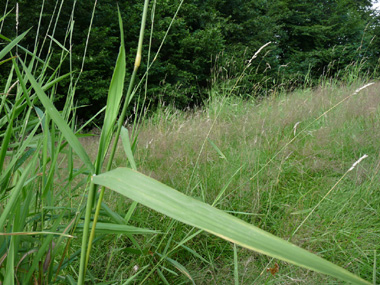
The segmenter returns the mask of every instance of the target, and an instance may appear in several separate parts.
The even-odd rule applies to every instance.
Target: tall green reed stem
[[[95,200],[96,188],[95,184],[91,183],[89,191],[89,196],[87,201],[87,205],[83,233],[82,246],[78,284],[83,284],[92,245],[95,235],[95,230],[100,211],[102,201],[104,195],[105,187],[102,187],[100,193],[94,216],[91,232],[88,239],[92,208]],[[119,117],[115,136],[114,137],[114,141],[106,168],[108,172],[111,168],[113,159],[116,153],[117,143],[119,139],[122,127],[124,123],[127,110],[128,107],[134,94],[133,89],[137,72],[140,66],[142,55],[142,46],[148,9],[149,0],[145,0],[141,24],[138,46],[134,67],[120,117]],[[112,137],[112,129],[110,129],[110,133],[106,130],[103,129],[96,163],[95,174],[99,174],[107,151],[111,142],[108,138]],[[113,123],[107,125],[106,122],[108,112],[112,112],[115,110],[108,109],[105,118],[106,128],[113,126]],[[120,12],[119,13],[119,17],[121,32],[123,34]],[[124,42],[123,35],[121,35],[122,39],[121,49],[124,49]],[[120,84],[123,85],[124,77]],[[106,146],[102,143],[106,141]],[[125,65],[121,68],[125,69]]]

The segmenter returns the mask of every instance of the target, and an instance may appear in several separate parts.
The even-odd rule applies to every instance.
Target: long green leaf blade
[[[25,36],[29,31],[29,30],[20,35],[11,42],[1,50],[0,51],[0,60],[14,48]]]
[[[121,132],[122,143],[127,157],[132,169],[137,170],[137,167],[134,159],[130,142],[128,130],[124,127],[122,127]]]
[[[127,168],[119,168],[112,171],[96,176],[92,177],[94,183],[102,185],[157,211],[182,222],[199,228],[241,246],[285,261],[303,267],[335,277],[347,282],[358,284],[369,284],[368,282],[340,267],[322,258],[273,235],[211,206],[183,194],[155,180],[140,173]]]
[[[23,51],[27,54],[34,58],[39,62],[44,65],[45,63],[46,65],[46,62],[27,49],[22,46],[18,44],[17,43],[17,47]],[[11,42],[13,41],[3,35],[0,34],[0,39],[2,39],[9,42]],[[47,67],[53,70],[53,68],[49,66]]]
[[[22,189],[25,185],[26,180],[29,174],[29,173],[33,166],[33,163],[30,163],[25,169],[22,174],[20,178],[12,191],[4,209],[1,214],[0,219],[0,229],[3,230],[6,221],[9,215],[13,210],[17,208],[16,205],[19,197],[22,191]]]
[[[120,45],[119,52],[111,81],[108,93],[105,117],[102,129],[99,146],[97,166],[97,170],[99,170],[104,158],[110,142],[112,138],[112,132],[114,129],[116,120],[119,113],[124,87],[125,76],[126,70],[126,59],[124,39],[124,34],[122,22],[120,12],[119,13],[119,21],[121,42]]]
[[[66,139],[73,149],[78,155],[91,172],[94,173],[94,167],[88,155],[76,136],[68,124],[64,120],[60,114],[51,101],[45,93],[39,83],[38,84],[34,77],[28,69],[23,61],[20,58],[20,61],[28,78],[38,97],[45,108],[47,113],[49,114],[51,118],[60,130]]]
[[[9,10],[11,11],[7,11],[9,12],[0,18],[0,22],[1,22],[11,13],[13,9]]]

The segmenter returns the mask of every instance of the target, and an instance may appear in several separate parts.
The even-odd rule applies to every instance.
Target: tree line
[[[178,0],[150,1],[151,15],[148,19],[144,42],[143,62],[139,76],[143,76],[148,60],[152,61],[166,34],[167,28],[171,27],[164,43],[149,72],[149,84],[140,91],[153,106],[160,103],[173,104],[179,108],[202,104],[207,98],[212,85],[224,80],[234,82],[243,71],[245,76],[237,85],[236,93],[241,96],[262,96],[278,87],[293,88],[305,84],[315,84],[321,77],[347,80],[347,76],[377,75],[380,55],[380,14],[373,10],[371,0],[317,0],[313,1],[295,0],[192,0],[182,2]],[[78,73],[81,67],[94,6],[94,0],[73,1],[11,0],[0,3],[0,11],[10,12],[1,25],[1,34],[9,39],[32,27],[22,45],[29,50],[38,42],[40,58],[52,57],[49,64],[53,67],[61,62],[62,44],[69,52],[60,68],[62,74],[70,71],[70,64]],[[108,87],[117,55],[120,41],[117,17],[117,7],[114,0],[97,1],[91,29],[83,71],[76,87],[77,104],[87,108],[79,108],[77,113],[81,119],[88,119],[105,105]],[[139,32],[143,1],[129,0],[118,2],[124,23],[127,58],[127,70],[132,71]],[[70,82],[67,78],[61,83],[54,96],[58,106],[63,103]],[[0,68],[1,82],[5,82],[9,73],[10,63],[3,63]],[[245,68],[249,60],[262,46],[271,41],[250,64],[249,68]],[[50,47],[48,43],[49,36],[43,45],[46,33],[55,39]],[[70,28],[68,24],[71,17],[74,21]],[[180,4],[180,10],[172,20]],[[72,27],[72,34],[66,32]],[[16,31],[16,17],[18,22]]]

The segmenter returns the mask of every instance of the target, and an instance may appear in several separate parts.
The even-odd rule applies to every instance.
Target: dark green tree
[[[235,79],[243,71],[248,61],[263,44],[272,41],[271,45],[264,49],[247,70],[238,86],[237,93],[250,96],[267,93],[280,84],[293,88],[307,81],[311,84],[322,76],[344,77],[344,70],[355,62],[362,72],[374,72],[379,65],[380,47],[379,43],[380,29],[379,14],[371,9],[371,0],[318,0],[314,1],[294,0],[203,0],[190,0],[184,2],[173,24],[159,55],[150,71],[147,97],[152,106],[160,102],[171,103],[180,108],[200,104],[207,98],[213,72],[213,78],[218,77],[217,72],[228,74],[224,78]],[[40,30],[37,37],[37,27],[43,0],[9,0],[7,10],[14,9],[4,22],[1,33],[9,38],[16,37],[16,1],[19,5],[19,33],[33,27],[21,45],[31,50],[38,43],[39,55],[43,60],[53,53],[50,66],[57,66],[61,58],[61,48],[53,42],[50,49],[48,34],[71,51],[72,66],[78,76],[82,63],[94,2],[90,0],[45,1]],[[117,8],[113,0],[101,0],[97,4],[83,69],[76,90],[77,105],[87,107],[78,109],[78,115],[86,120],[104,106],[119,46],[119,30],[117,20]],[[124,21],[127,58],[127,73],[132,71],[135,55],[143,1],[130,0],[118,2]],[[158,49],[181,1],[157,1],[151,43],[151,61]],[[149,20],[145,35],[143,61],[139,75],[141,79],[147,63],[151,24]],[[66,79],[54,95],[58,106],[63,104],[69,84]],[[0,65],[0,81],[4,83],[9,70],[9,64]],[[74,28],[70,43],[67,31],[69,18],[74,14]],[[61,68],[61,75],[70,71],[70,63],[67,56]],[[5,11],[6,0],[0,2],[0,11]]]

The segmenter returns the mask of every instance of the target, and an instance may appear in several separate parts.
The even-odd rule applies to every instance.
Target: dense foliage
[[[264,49],[246,72],[244,79],[239,85],[241,96],[255,96],[269,91],[278,86],[288,88],[317,81],[323,76],[343,79],[355,69],[359,72],[375,73],[380,55],[379,37],[380,33],[379,14],[371,9],[371,0],[306,1],[296,0],[233,0],[190,0],[183,3],[160,52],[149,73],[149,83],[146,96],[153,105],[159,102],[171,103],[180,108],[202,103],[206,98],[213,78],[234,80],[243,70],[249,60],[261,46],[270,41],[270,45]],[[76,1],[54,1],[28,0],[18,1],[1,1],[0,11],[11,11],[5,20],[0,33],[10,38],[16,37],[16,2],[19,3],[19,15],[18,34],[32,27],[27,37],[20,45],[27,47],[34,46],[36,37],[43,52],[41,58],[52,56],[50,64],[54,66],[60,62],[62,48],[57,44],[43,46],[46,33],[52,36],[71,53],[61,68],[62,74],[70,71],[70,56],[73,70],[80,71],[90,24],[94,1],[90,0]],[[83,72],[76,88],[77,105],[88,107],[78,109],[78,113],[84,120],[97,112],[105,103],[109,82],[118,50],[119,31],[116,19],[117,10],[113,0],[102,0],[97,3],[89,40]],[[151,32],[152,16],[149,20],[144,46],[143,65],[138,76],[142,77],[151,47],[150,62],[158,49],[181,1],[151,1],[151,10],[155,9],[154,24]],[[142,1],[119,1],[124,20],[127,55],[127,67],[132,70],[137,44],[140,17],[143,5]],[[64,102],[65,95],[57,89],[56,100],[58,106]],[[73,34],[68,33],[70,16],[74,18]],[[5,81],[8,68],[1,68],[1,80]],[[40,32],[36,34],[41,10],[42,18]],[[62,90],[67,90],[68,80],[61,84]],[[344,72],[348,67],[350,72]]]
[[[353,22],[349,35],[338,33],[340,21],[301,27],[301,14],[313,10],[300,4],[287,7],[286,2],[252,2],[253,8],[242,2],[240,7],[227,2],[185,4],[175,21],[168,15],[175,14],[175,5],[144,2],[142,21],[145,25],[148,8],[156,15],[155,30],[145,38],[144,69],[139,69],[136,61],[127,92],[123,92],[126,72],[133,64],[141,3],[122,4],[123,16],[129,28],[124,34],[122,15],[112,18],[114,7],[111,2],[100,1],[91,13],[91,2],[62,0],[33,3],[20,1],[12,11],[10,1],[6,0],[5,16],[0,17],[0,35],[1,94],[0,117],[0,284],[72,284],[139,283],[143,284],[222,283],[246,284],[303,282],[309,284],[323,284],[337,281],[356,284],[376,284],[376,268],[380,267],[378,252],[380,198],[377,184],[380,166],[378,162],[380,106],[377,85],[363,76],[367,70],[373,76],[376,66],[376,49],[367,44],[367,34],[375,36],[378,25],[364,4],[355,8],[365,20]],[[203,102],[208,90],[211,97],[201,109],[183,113],[171,106],[159,108],[147,118],[123,128],[131,99],[137,71],[141,80],[144,70],[151,61],[156,61],[149,74],[151,84],[137,88],[139,93],[147,92],[149,103],[172,102],[181,107]],[[248,96],[256,96],[278,88],[312,84],[321,77],[333,76],[331,81],[323,80],[320,88],[299,88],[298,92],[274,94],[267,100],[244,100]],[[85,120],[105,104],[104,120],[99,129],[100,135],[82,134],[83,129],[92,119],[77,125],[76,114]],[[334,39],[333,51],[352,45],[350,59],[337,52],[342,58],[328,63],[320,56]],[[173,26],[160,55],[149,54],[147,46],[159,51],[167,25]],[[137,53],[141,58],[144,26],[142,24]],[[361,33],[354,30],[368,19],[370,25]],[[326,5],[320,5],[320,17],[329,12]],[[225,89],[238,96],[223,96]],[[318,31],[330,26],[322,37]],[[286,17],[277,11],[289,11]],[[20,33],[32,24],[37,25]]]

